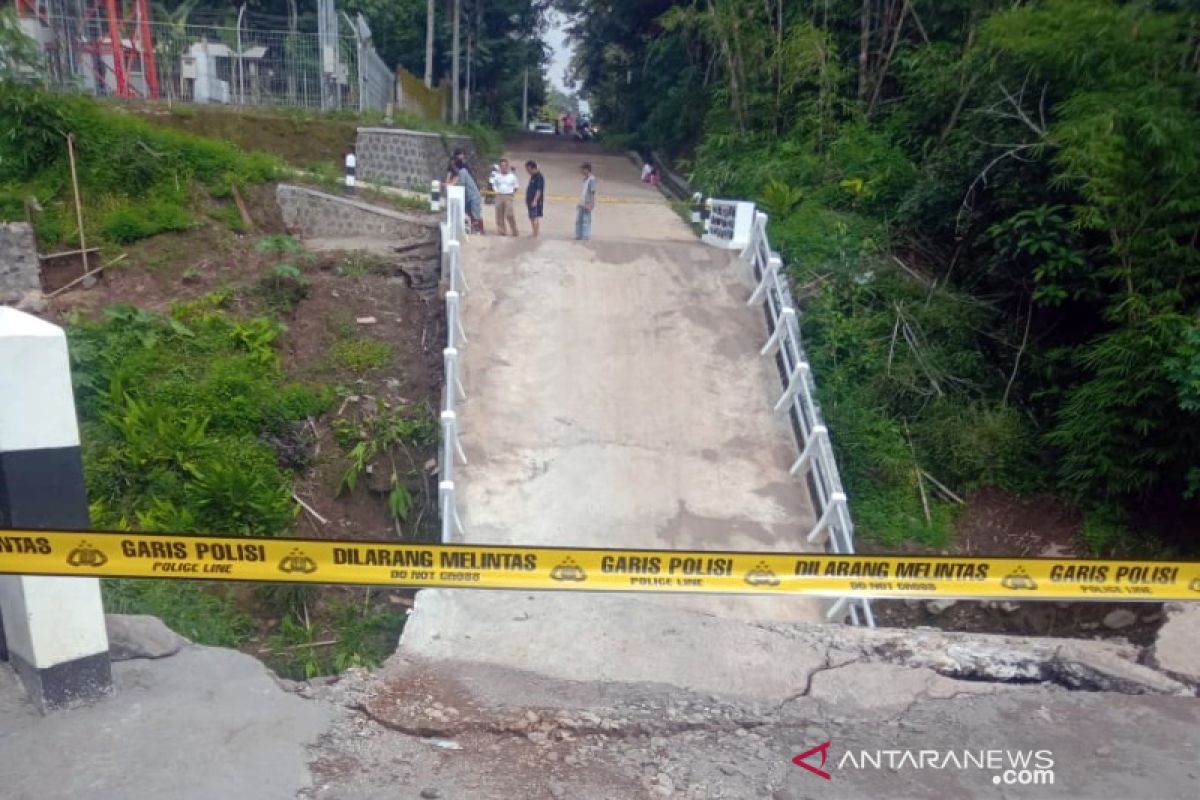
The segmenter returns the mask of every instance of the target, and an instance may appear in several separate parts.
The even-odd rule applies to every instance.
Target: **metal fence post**
[[[37,530],[88,530],[90,524],[65,333],[61,328],[11,308],[0,307],[0,529],[19,531],[6,536],[16,547],[42,549],[50,546],[36,535]],[[8,657],[37,706],[47,709],[105,695],[111,688],[111,671],[99,580],[87,577],[0,576],[0,613]],[[57,555],[85,576],[95,561],[83,535],[74,549]]]

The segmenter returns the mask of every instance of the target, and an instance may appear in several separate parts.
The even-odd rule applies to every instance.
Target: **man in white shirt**
[[[499,163],[499,173],[494,177],[493,185],[496,195],[496,221],[500,236],[507,235],[507,226],[511,226],[513,236],[518,236],[514,207],[515,194],[519,188],[519,181],[517,175],[513,172],[507,159],[501,159]]]

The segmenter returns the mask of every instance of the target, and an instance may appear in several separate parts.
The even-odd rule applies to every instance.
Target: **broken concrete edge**
[[[792,641],[792,646],[824,654],[824,663],[808,675],[809,686],[817,673],[855,663],[876,663],[930,671],[942,677],[967,682],[1051,685],[1078,691],[1196,696],[1200,687],[1200,605],[1170,604],[1165,608],[1168,618],[1154,645],[1147,648],[1106,640],[1064,639],[952,632],[933,629],[872,629],[832,624],[757,624],[759,628]],[[113,661],[170,657],[192,643],[153,616],[109,614],[105,616]],[[289,680],[272,674],[282,690],[300,694],[310,686],[337,681],[337,677],[307,682]],[[398,652],[394,658],[418,661],[422,658]]]
[[[1154,645],[1147,650],[1145,663],[1173,678],[1200,690],[1200,603],[1169,603],[1164,605],[1166,620],[1158,632]]]
[[[955,680],[1016,684],[1037,684],[1078,691],[1194,696],[1197,688],[1146,663],[1145,650],[1126,643],[1103,640],[1028,637],[952,632],[930,629],[874,629],[832,624],[718,620],[694,610],[678,609],[669,628],[693,631],[695,641],[706,641],[753,649],[745,662],[751,670],[764,659],[778,661],[781,667],[770,679],[751,682],[745,675],[698,673],[693,669],[660,671],[646,661],[610,662],[599,677],[612,683],[666,682],[682,688],[775,700],[795,693],[818,670],[855,661],[924,669]],[[464,658],[457,648],[480,644],[445,639],[444,625],[463,613],[467,598],[451,597],[442,590],[420,591],[400,643],[403,654],[449,662],[467,660],[523,669],[551,678],[583,680],[589,679],[571,666],[572,659],[545,662],[502,660],[489,649]],[[635,646],[608,631],[594,631],[601,640]],[[659,624],[648,617],[647,631]]]
[[[870,629],[838,625],[810,626],[769,625],[768,629],[833,653],[852,653],[856,660],[927,669],[945,677],[968,681],[1050,684],[1073,690],[1137,694],[1196,696],[1196,688],[1144,663],[1143,650],[1130,644],[1104,640],[1063,639],[955,632],[932,629]]]
[[[109,653],[111,661],[115,662],[138,659],[158,659],[176,655],[182,648],[192,645],[191,641],[172,630],[159,618],[150,615],[105,614],[105,625],[109,642]]]
[[[461,134],[420,131],[408,129],[362,126],[357,128],[355,132],[360,133],[382,134],[407,137],[412,136],[425,138],[446,139],[465,139],[470,137]]]

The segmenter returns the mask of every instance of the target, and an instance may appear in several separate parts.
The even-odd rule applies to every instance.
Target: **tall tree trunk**
[[[452,45],[452,105],[451,122],[457,125],[460,121],[461,106],[460,67],[460,57],[461,43],[460,39],[461,19],[461,6],[462,0],[453,0]]]
[[[287,87],[289,102],[295,103],[297,91],[296,80],[296,74],[298,63],[295,51],[297,44],[297,31],[298,19],[297,0],[288,0],[288,28],[289,32],[288,41],[289,59],[291,63],[287,64],[285,70],[287,74]]]
[[[722,54],[725,60],[729,79],[730,101],[740,132],[744,134],[747,128],[746,109],[744,98],[745,90],[741,57],[738,36],[738,29],[735,10],[732,20],[725,20],[725,7],[717,5],[717,0],[707,0],[709,13],[713,21]]]
[[[435,0],[427,0],[426,38],[425,51],[424,83],[427,88],[433,88],[433,68],[435,23]]]
[[[859,100],[865,102],[867,98],[869,83],[869,50],[871,35],[872,0],[863,0],[861,15],[860,49],[858,59],[859,66],[858,85],[858,92]]]
[[[892,37],[887,51],[878,66],[877,72],[873,79],[873,88],[866,112],[868,117],[872,115],[880,96],[884,79],[893,59],[907,16],[910,6],[908,0],[903,0],[898,17],[892,29]],[[890,20],[884,20],[883,35],[886,40]]]

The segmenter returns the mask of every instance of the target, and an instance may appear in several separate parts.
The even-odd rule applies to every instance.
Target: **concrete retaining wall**
[[[33,292],[40,296],[39,264],[33,230],[27,222],[0,222],[0,304],[19,305]]]
[[[280,184],[275,193],[287,228],[304,238],[348,238],[367,237],[400,240],[431,237],[431,233],[438,230],[439,216],[432,214],[426,215],[396,211],[353,199],[299,186]]]
[[[444,178],[447,161],[455,148],[472,149],[472,141],[469,137],[453,136],[389,128],[358,128],[356,141],[357,177],[367,182],[420,191],[428,191],[431,180]]]

